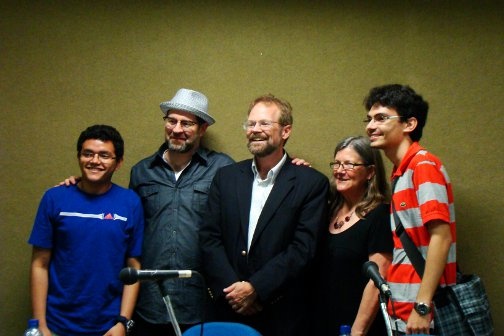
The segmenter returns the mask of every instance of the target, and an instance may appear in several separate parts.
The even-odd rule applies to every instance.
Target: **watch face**
[[[420,302],[421,303],[415,303],[414,308],[417,313],[422,316],[424,316],[431,312],[430,311],[430,306],[424,303]]]
[[[126,324],[127,329],[129,332],[134,325],[135,324],[133,320],[128,320]]]

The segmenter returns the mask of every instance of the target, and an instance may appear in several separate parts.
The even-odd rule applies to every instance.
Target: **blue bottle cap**
[[[340,334],[344,335],[346,334],[350,335],[351,331],[351,326],[347,325],[341,325],[340,328]]]
[[[39,326],[39,320],[37,319],[30,319],[28,322],[28,327],[31,328],[38,328]]]

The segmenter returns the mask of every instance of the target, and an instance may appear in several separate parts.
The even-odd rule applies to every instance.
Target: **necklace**
[[[335,224],[334,222],[334,227],[335,229],[339,229],[342,228],[345,223],[349,222],[354,212],[353,210],[351,213],[344,217],[344,220],[339,221],[339,217],[336,217]]]

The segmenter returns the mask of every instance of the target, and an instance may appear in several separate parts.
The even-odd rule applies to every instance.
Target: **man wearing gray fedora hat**
[[[234,162],[228,155],[210,150],[202,147],[201,140],[209,126],[216,122],[208,112],[208,98],[200,92],[181,88],[170,101],[162,102],[160,106],[164,118],[165,141],[155,153],[137,163],[131,170],[130,186],[141,198],[144,209],[145,227],[142,255],[142,268],[147,269],[186,269],[202,271],[202,258],[199,244],[198,231],[203,222],[211,183],[218,169]],[[141,287],[134,316],[135,326],[131,334],[137,336],[174,335],[174,329],[169,318],[162,296],[168,294],[181,330],[203,321],[206,290],[202,279],[194,277],[186,279],[171,279],[160,282],[161,286],[152,282],[144,282]],[[303,160],[293,159],[295,165],[310,165]],[[72,183],[73,177],[64,182]]]
[[[201,271],[201,255],[198,243],[198,231],[202,221],[211,182],[218,168],[234,163],[228,155],[201,147],[201,140],[209,126],[216,122],[208,112],[208,98],[200,92],[181,88],[170,101],[162,102],[160,106],[164,118],[165,141],[155,153],[136,164],[131,170],[130,187],[141,197],[145,214],[145,231],[142,255],[142,265],[144,269],[187,269]],[[201,322],[203,314],[205,289],[202,279],[194,277],[186,279],[169,279],[161,282],[161,288],[157,283],[151,282],[142,283],[134,318],[136,323],[134,335],[173,335],[174,331],[163,301],[163,296],[168,294],[182,331],[194,324]]]

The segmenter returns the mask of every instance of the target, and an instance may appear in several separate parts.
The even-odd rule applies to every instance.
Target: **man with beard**
[[[142,258],[142,264],[145,269],[187,269],[201,271],[201,254],[198,244],[198,230],[201,224],[206,206],[207,195],[213,176],[220,167],[234,163],[229,156],[201,147],[201,140],[208,126],[216,122],[208,113],[208,100],[201,92],[181,88],[171,100],[160,104],[165,124],[165,142],[156,153],[140,161],[131,169],[130,188],[136,191],[141,198],[145,211],[145,231]],[[142,284],[134,318],[135,324],[134,335],[174,335],[174,330],[163,301],[163,296],[169,295],[178,322],[182,331],[194,324],[201,322],[206,290],[201,279],[194,277],[187,279],[168,279],[161,282],[161,290],[157,283],[147,281]]]
[[[249,149],[254,158],[221,168],[215,175],[208,197],[208,211],[200,231],[200,237],[204,269],[210,294],[213,300],[208,312],[216,314],[211,319],[225,321],[234,321],[250,325],[266,336],[273,335],[309,335],[307,315],[308,274],[321,232],[326,227],[328,180],[324,175],[310,168],[293,164],[284,149],[292,129],[292,108],[288,102],[272,95],[264,95],[254,100],[250,106],[247,120],[244,124]]]

